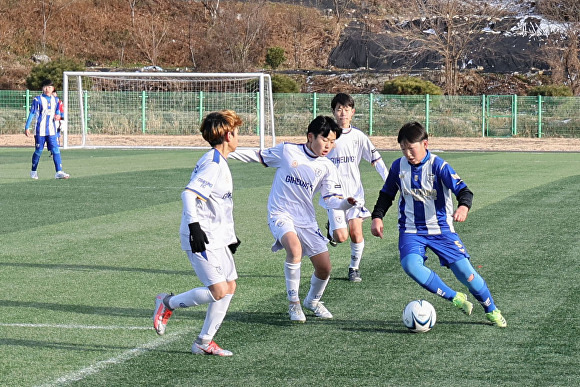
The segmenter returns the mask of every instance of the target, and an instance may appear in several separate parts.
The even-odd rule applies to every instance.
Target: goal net
[[[258,147],[263,148],[275,145],[273,102],[270,75],[261,73],[191,73],[63,72],[63,101],[65,111],[63,125],[63,148],[128,147],[133,148],[170,147],[186,148],[210,146],[202,139],[199,129],[202,120],[210,112],[226,109],[234,110],[244,120],[240,132],[239,146]]]

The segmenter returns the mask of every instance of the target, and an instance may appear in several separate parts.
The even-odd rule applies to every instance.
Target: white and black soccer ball
[[[432,304],[425,300],[414,300],[409,302],[404,309],[402,318],[404,324],[410,331],[419,333],[428,331],[436,324],[436,312]]]

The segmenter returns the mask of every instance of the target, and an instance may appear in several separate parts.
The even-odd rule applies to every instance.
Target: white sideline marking
[[[74,329],[84,329],[107,330],[113,330],[117,329],[122,330],[153,330],[153,327],[135,326],[104,326],[82,325],[60,324],[43,324],[21,323],[0,323],[0,326],[11,327],[19,327],[42,328],[51,328]]]
[[[85,368],[72,372],[67,375],[63,376],[52,382],[40,386],[45,387],[61,386],[65,384],[82,380],[86,377],[97,373],[111,365],[117,365],[129,360],[158,347],[168,344],[180,338],[183,334],[187,333],[192,329],[185,329],[180,331],[165,335],[158,339],[127,351],[115,357],[105,360],[99,361]]]

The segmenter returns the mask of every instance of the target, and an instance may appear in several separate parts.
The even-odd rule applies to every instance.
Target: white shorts
[[[339,229],[346,229],[349,221],[352,219],[361,218],[363,219],[371,217],[371,213],[364,206],[362,207],[354,206],[345,211],[343,210],[329,209],[327,210],[329,222],[329,232],[332,234],[333,231]]]
[[[302,256],[312,257],[324,252],[328,251],[327,242],[328,244],[328,239],[323,235],[318,227],[307,228],[295,227],[291,218],[283,215],[283,216],[269,218],[269,224],[270,230],[275,239],[275,242],[272,247],[272,251],[275,252],[284,248],[281,242],[282,237],[288,232],[292,232],[296,233],[301,243],[302,249]]]
[[[236,280],[238,277],[234,261],[233,255],[227,246],[222,248],[214,250],[207,250],[201,253],[194,253],[190,250],[185,250],[192,266],[197,276],[204,285],[207,286],[222,282],[230,282]]]

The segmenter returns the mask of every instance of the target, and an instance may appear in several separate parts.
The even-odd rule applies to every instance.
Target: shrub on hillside
[[[427,94],[434,95],[441,95],[442,93],[440,87],[428,81],[415,77],[398,77],[396,78],[385,82],[383,86],[382,94],[397,95],[423,95]]]
[[[33,90],[41,90],[43,80],[48,79],[52,80],[56,90],[60,90],[62,88],[63,78],[63,71],[83,71],[85,67],[73,60],[67,59],[58,59],[60,60],[53,61],[43,64],[41,64],[33,68],[26,79],[27,88]]]
[[[529,89],[528,94],[530,96],[539,96],[537,95],[546,96],[556,96],[569,97],[574,95],[570,87],[563,85],[542,85],[540,86],[536,86]]]
[[[273,93],[300,93],[300,86],[295,80],[290,77],[285,75],[281,75],[277,74],[272,76],[272,89]]]
[[[275,47],[271,47],[267,49],[265,61],[266,65],[270,66],[272,69],[276,69],[286,61],[285,52],[283,48],[277,46]]]

